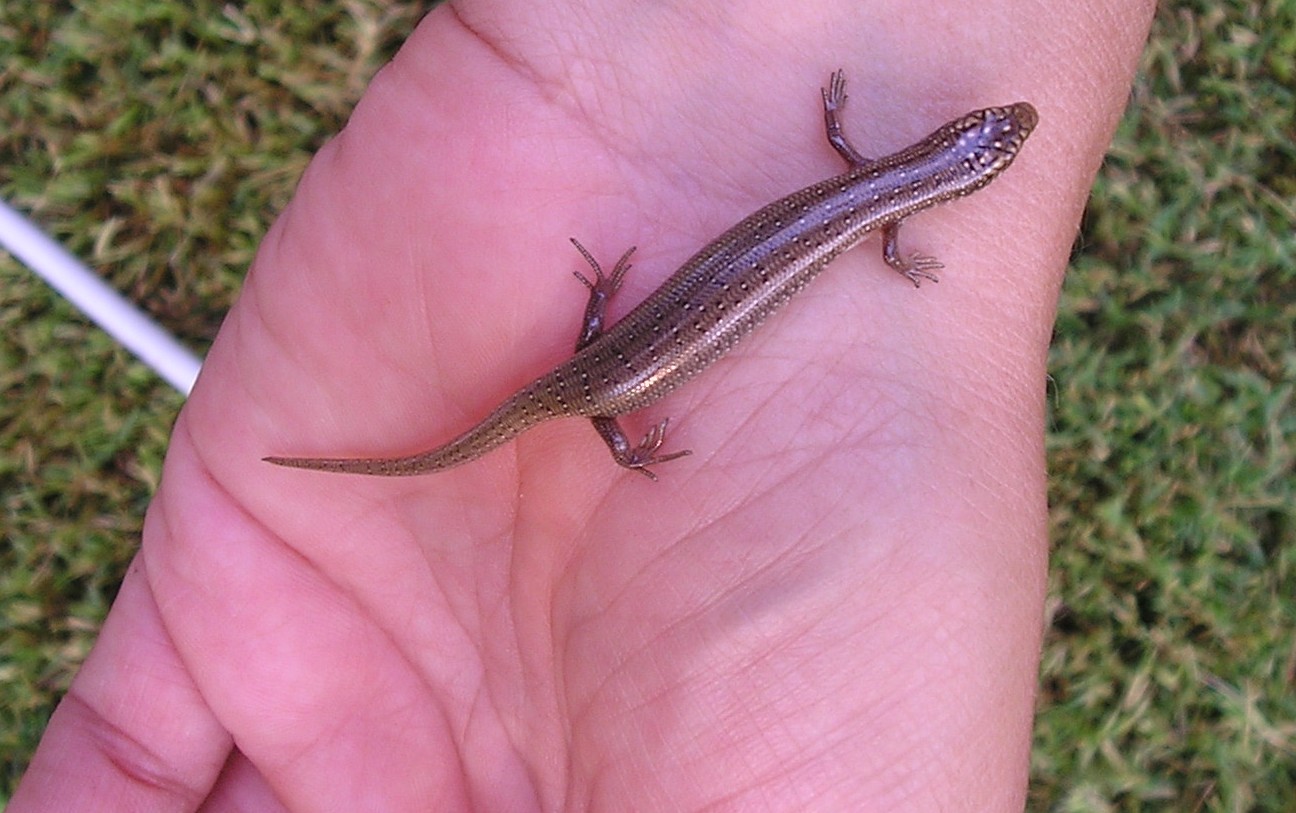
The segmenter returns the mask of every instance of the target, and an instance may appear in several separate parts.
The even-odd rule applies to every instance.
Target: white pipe
[[[0,200],[0,244],[7,249],[170,384],[187,397],[202,365],[200,359],[185,347],[30,221]]]

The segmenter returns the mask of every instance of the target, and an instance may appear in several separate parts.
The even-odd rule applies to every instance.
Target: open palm
[[[615,466],[585,420],[551,421],[469,465],[428,477],[385,479],[280,469],[259,462],[264,455],[387,456],[428,449],[463,430],[515,389],[571,352],[585,295],[570,273],[584,264],[565,239],[576,235],[606,264],[637,243],[636,265],[611,311],[622,314],[704,241],[763,202],[839,169],[819,130],[817,86],[845,59],[792,48],[775,71],[691,12],[643,4],[595,21],[537,24],[536,10],[482,4],[437,9],[372,86],[345,131],[314,160],[292,205],[270,232],[179,423],[140,553],[96,650],[56,718],[15,810],[75,759],[119,767],[110,787],[144,809],[404,810],[569,808],[688,809],[707,804],[893,808],[915,798],[938,802],[980,784],[989,798],[1020,799],[1041,599],[1043,528],[1039,390],[1052,280],[1013,284],[1063,245],[986,246],[980,225],[1025,218],[1031,207],[998,188],[927,217],[907,245],[941,255],[949,282],[915,291],[869,248],[853,251],[757,336],[685,389],[626,423],[634,434],[671,415],[667,451],[692,447],[694,455],[659,466],[657,484]],[[866,150],[886,128],[869,124],[869,102],[886,94],[857,80],[846,118]],[[904,146],[962,108],[896,119],[878,153]],[[862,25],[850,4],[820,9],[848,36]],[[1021,86],[990,87],[965,106],[1007,102]],[[1012,297],[1045,304],[1013,312]]]

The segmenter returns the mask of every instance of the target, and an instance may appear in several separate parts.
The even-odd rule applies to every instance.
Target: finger
[[[209,795],[200,809],[201,813],[220,813],[242,811],[256,811],[260,813],[285,813],[288,809],[274,792],[261,772],[240,751],[234,750]]]
[[[11,813],[104,809],[142,811],[194,810],[209,791],[230,751],[232,741],[202,700],[163,626],[144,572],[143,558],[136,556],[99,639],[53,717],[37,751],[8,808]]]

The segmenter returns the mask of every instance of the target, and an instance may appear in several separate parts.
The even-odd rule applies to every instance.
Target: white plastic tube
[[[200,368],[201,360],[31,222],[0,200],[0,243],[90,318],[184,395],[189,395]]]

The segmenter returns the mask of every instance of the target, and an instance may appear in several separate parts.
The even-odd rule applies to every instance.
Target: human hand
[[[1021,806],[1041,611],[1045,539],[1041,437],[1043,357],[1054,290],[1088,177],[1063,165],[1061,185],[1044,180],[1064,134],[1049,128],[1051,79],[1028,69],[1043,44],[933,99],[932,88],[984,64],[976,26],[1002,24],[1016,3],[980,8],[936,55],[921,52],[940,5],[894,8],[882,28],[858,3],[752,7],[640,4],[517,8],[501,2],[439,7],[370,89],[345,132],[318,155],[289,209],[270,232],[179,423],[140,553],[93,654],[55,718],[11,811],[81,809],[107,798],[136,809],[684,809],[712,805],[839,809]],[[391,480],[273,469],[263,454],[391,455],[439,444],[571,351],[583,298],[567,236],[579,236],[605,262],[637,243],[636,265],[613,312],[624,312],[700,245],[762,203],[840,169],[819,128],[817,87],[840,65],[854,78],[846,120],[858,145],[879,155],[910,143],[965,109],[1029,97],[1045,118],[1019,165],[987,192],[917,219],[905,239],[946,262],[945,283],[918,291],[885,269],[872,243],[843,256],[806,295],[706,375],[627,424],[641,429],[671,414],[674,445],[695,455],[660,467],[658,484],[617,468],[584,420],[550,422],[474,463],[429,477]],[[1075,138],[1105,144],[1102,121]]]

